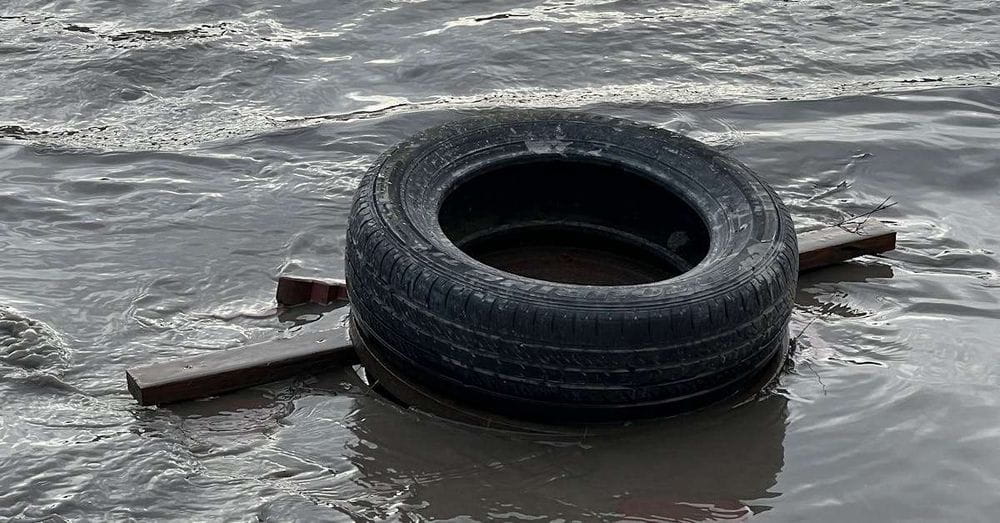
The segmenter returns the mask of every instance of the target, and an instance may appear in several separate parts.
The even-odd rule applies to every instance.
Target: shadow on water
[[[872,261],[864,262],[848,262],[806,272],[800,275],[798,282],[800,291],[806,286],[820,284],[831,284],[851,282],[866,282],[873,279],[891,279],[895,275],[892,266],[881,262]]]
[[[348,368],[231,393],[214,399],[177,404],[143,416],[150,427],[166,423],[198,438],[199,459],[210,469],[220,467],[230,474],[276,469],[256,480],[265,484],[258,513],[269,517],[330,516],[330,511],[356,519],[379,520],[411,511],[432,519],[445,518],[591,517],[602,519],[628,518],[680,521],[739,519],[769,509],[768,500],[779,495],[772,491],[784,462],[784,441],[787,422],[787,398],[766,392],[735,407],[714,407],[698,413],[585,435],[579,433],[528,435],[461,425],[405,409],[367,389]],[[317,320],[317,326],[341,317],[343,312],[326,310],[305,308],[282,318],[297,327]],[[324,481],[315,480],[322,470],[337,471]],[[293,499],[273,495],[273,491],[294,491]],[[295,460],[297,470],[286,469],[288,460]]]
[[[412,492],[405,503],[419,506],[419,514],[434,519],[468,515],[473,518],[533,516],[555,517],[581,515],[593,517],[695,521],[738,518],[767,510],[766,499],[778,496],[771,490],[783,465],[787,399],[773,394],[731,409],[715,409],[589,438],[542,440],[432,422],[414,422],[412,416],[355,416],[350,427],[358,439],[351,459],[366,484],[389,491],[404,489]]]
[[[733,408],[716,407],[694,414],[622,428],[596,436],[525,435],[455,424],[400,407],[379,396],[351,385],[348,372],[332,372],[226,395],[212,400],[178,404],[145,420],[145,424],[179,426],[184,433],[199,435],[200,458],[209,469],[223,468],[226,475],[240,475],[243,470],[265,485],[257,513],[270,518],[347,515],[356,520],[381,520],[412,512],[431,519],[469,517],[474,519],[535,517],[699,521],[739,519],[770,509],[768,500],[779,495],[772,490],[783,467],[788,400],[772,392]],[[274,496],[275,491],[295,492],[292,496]],[[331,410],[342,413],[330,418]]]
[[[802,273],[799,277],[795,301],[797,307],[824,314],[833,314],[844,317],[854,317],[863,316],[867,313],[852,310],[842,305],[826,303],[819,297],[827,292],[828,288],[835,286],[841,287],[848,283],[863,283],[878,279],[892,279],[895,275],[892,266],[884,263],[868,261],[863,263],[859,262],[849,262]]]

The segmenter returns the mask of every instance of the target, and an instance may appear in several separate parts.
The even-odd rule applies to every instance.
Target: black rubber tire
[[[787,328],[798,271],[798,249],[791,217],[773,190],[745,166],[698,142],[662,129],[597,115],[557,111],[500,111],[426,130],[383,154],[361,181],[349,220],[346,269],[354,326],[384,363],[405,377],[445,395],[511,416],[556,421],[592,421],[661,415],[702,406],[737,392],[754,378],[788,343]],[[661,185],[699,212],[711,235],[704,258],[687,272],[663,281],[635,285],[605,286],[553,283],[510,274],[476,261],[445,236],[437,216],[446,197],[458,183],[495,163],[513,160],[520,162],[558,158],[613,164]]]

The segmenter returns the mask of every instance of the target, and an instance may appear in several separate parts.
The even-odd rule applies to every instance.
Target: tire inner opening
[[[699,263],[707,254],[710,238],[707,226],[696,210],[666,187],[621,166],[593,161],[571,160],[560,157],[508,163],[475,173],[451,190],[442,203],[438,218],[444,234],[466,254],[485,264],[509,273],[550,282],[603,286],[644,284],[669,279],[685,272]]]

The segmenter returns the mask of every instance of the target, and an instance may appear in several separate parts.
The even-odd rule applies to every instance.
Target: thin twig
[[[817,378],[818,381],[822,388],[823,394],[825,397],[828,391],[824,383],[820,374],[819,374],[808,360],[802,360],[806,365],[813,373]]]
[[[884,199],[881,203],[874,208],[866,212],[848,217],[833,225],[853,234],[858,234],[863,227],[873,215],[884,210],[895,206],[897,202],[890,202],[892,196],[890,195]],[[860,223],[853,224],[851,223],[861,219]],[[847,225],[854,225],[853,230]]]
[[[858,234],[871,217],[880,212],[896,205],[896,202],[891,202],[891,195],[886,198],[874,208],[866,212],[844,218],[833,225],[853,234]],[[826,313],[814,315],[791,341],[795,350],[797,350],[799,340],[812,325]],[[817,378],[823,390],[823,395],[827,394],[826,386],[821,376],[808,360],[802,361]]]
[[[791,341],[794,350],[798,351],[798,340],[815,322],[827,313],[821,313],[813,316],[810,320]],[[804,359],[802,361],[816,377],[822,388],[824,396],[827,394],[827,390],[822,378],[816,370],[808,360]],[[790,357],[788,361],[792,361]]]
[[[798,335],[793,337],[792,341],[797,344],[799,339],[812,324],[820,318],[820,315],[816,315],[802,328]]]

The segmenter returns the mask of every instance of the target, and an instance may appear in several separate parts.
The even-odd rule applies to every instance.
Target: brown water
[[[9,0],[0,9],[0,327],[0,520],[416,520],[429,519],[618,520],[995,521],[1000,510],[1000,286],[998,248],[1000,173],[999,5],[993,1],[915,2],[511,2],[509,8],[460,2],[144,2],[136,3]],[[342,272],[345,222],[353,189],[367,165],[387,146],[422,128],[497,105],[577,108],[654,123],[718,146],[755,169],[779,190],[802,228],[832,223],[891,198],[899,203],[882,214],[901,234],[897,252],[802,276],[792,328],[801,334],[791,369],[774,392],[743,406],[669,420],[614,436],[538,439],[454,426],[398,408],[367,394],[346,372],[297,378],[213,400],[160,409],[138,408],[124,390],[125,367],[232,347],[311,325],[258,315],[270,307],[278,273],[336,276]]]

